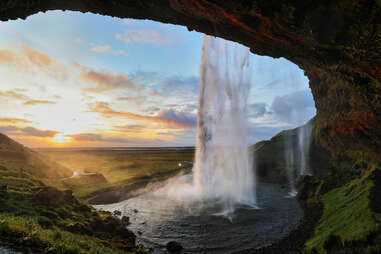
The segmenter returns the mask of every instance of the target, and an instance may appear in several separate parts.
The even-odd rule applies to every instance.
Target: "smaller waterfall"
[[[302,175],[312,175],[312,171],[310,167],[310,155],[311,137],[313,126],[310,121],[304,125],[300,127],[298,134],[298,143],[300,151],[300,169],[299,174]]]
[[[289,196],[296,196],[297,193],[295,181],[296,177],[295,176],[295,164],[296,158],[295,153],[294,138],[295,140],[293,133],[287,130],[284,136],[284,149],[285,163],[285,167],[287,174],[289,182]]]

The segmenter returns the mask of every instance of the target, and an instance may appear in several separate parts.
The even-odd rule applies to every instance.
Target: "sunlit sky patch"
[[[31,16],[26,21],[20,20],[0,23],[0,131],[28,146],[41,147],[83,146],[87,147],[112,146],[194,146],[196,140],[197,106],[201,52],[202,34],[189,31],[184,27],[143,20],[121,19],[73,12],[52,11]],[[308,84],[308,80],[297,66],[284,59],[276,59],[251,54],[253,70],[249,109],[250,143],[269,138],[281,130],[299,126],[315,115],[314,103]]]

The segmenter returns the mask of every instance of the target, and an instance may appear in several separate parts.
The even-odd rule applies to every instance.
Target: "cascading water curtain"
[[[225,212],[229,213],[233,211],[238,204],[243,204],[255,206],[256,202],[255,181],[255,173],[253,167],[253,162],[248,149],[248,132],[247,105],[250,88],[250,76],[249,49],[243,46],[214,37],[204,36],[203,41],[203,47],[198,115],[198,132],[197,137],[196,160],[194,168],[194,185],[204,199],[216,199],[221,202]]]

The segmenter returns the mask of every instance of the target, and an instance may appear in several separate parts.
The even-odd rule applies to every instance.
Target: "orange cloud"
[[[45,54],[33,49],[26,46],[22,46],[16,50],[12,49],[6,49],[0,50],[0,64],[7,64],[21,71],[27,71],[34,67],[40,70],[45,71],[55,71],[55,72],[59,71],[64,74],[65,70],[62,66],[58,65],[55,61]]]
[[[22,136],[41,137],[53,137],[60,132],[49,130],[42,130],[32,127],[25,127],[7,126],[0,126],[0,132],[2,132],[10,136]]]
[[[103,73],[94,71],[86,70],[81,73],[81,78],[84,82],[91,83],[96,83],[99,85],[94,88],[90,88],[86,89],[87,92],[100,93],[120,88],[129,89],[136,91],[141,91],[143,88],[136,84],[129,76],[125,75],[118,75]]]
[[[33,122],[25,119],[15,118],[0,118],[0,123],[12,124],[23,123],[31,123]]]
[[[31,105],[46,104],[56,104],[56,102],[44,100],[29,100],[25,102],[24,105]]]
[[[0,50],[0,63],[8,63],[16,61],[16,56],[14,55],[16,55],[14,51],[10,49],[6,49],[4,50]]]
[[[138,96],[140,97],[121,97],[117,98],[117,100],[122,101],[132,102],[136,104],[138,106],[142,105],[145,101],[146,98],[142,96]]]
[[[40,52],[28,47],[24,46],[22,50],[22,51],[27,57],[32,64],[39,67],[43,67],[50,66],[55,63],[53,60],[46,55]]]
[[[108,103],[99,102],[94,105],[91,111],[99,113],[107,117],[119,117],[131,119],[136,120],[148,121],[150,122],[159,123],[178,128],[191,128],[196,126],[197,120],[196,116],[193,114],[183,112],[179,112],[171,109],[167,110],[163,110],[159,112],[155,116],[140,115],[129,112],[121,112],[115,111],[110,108]]]
[[[91,50],[97,52],[105,52],[110,50],[111,48],[111,46],[106,44],[107,45],[92,47]]]
[[[114,50],[110,45],[106,44],[105,45],[99,46],[95,46],[90,49],[93,51],[103,53],[110,53],[116,55],[126,55],[127,57],[127,53],[123,50]]]
[[[0,91],[0,97],[4,97],[18,100],[27,100],[30,98],[25,95],[14,91],[8,90],[10,91]]]

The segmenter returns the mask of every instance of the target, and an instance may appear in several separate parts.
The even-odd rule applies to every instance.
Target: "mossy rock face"
[[[37,189],[37,193],[35,195],[35,200],[46,203],[52,204],[56,204],[61,203],[66,201],[70,201],[74,200],[74,198],[72,194],[72,191],[61,191],[56,188],[48,186],[44,186]]]
[[[313,251],[320,253],[336,253],[340,252],[347,253],[378,253],[381,249],[381,214],[379,208],[379,192],[380,168],[376,163],[354,162],[353,167],[346,170],[339,170],[340,174],[332,174],[323,179],[318,180],[316,179],[310,184],[302,185],[300,191],[299,195],[310,202],[318,202],[322,204],[324,208],[319,222],[316,226],[312,237],[305,244],[307,253]],[[343,172],[347,174],[340,177]]]
[[[38,216],[37,219],[38,224],[43,228],[49,228],[53,227],[54,224],[53,223],[48,217],[42,216]]]
[[[374,185],[370,192],[370,194],[369,198],[371,202],[370,205],[371,209],[376,213],[381,213],[381,168],[378,168],[378,169],[374,171],[370,177],[370,178],[374,183]]]

